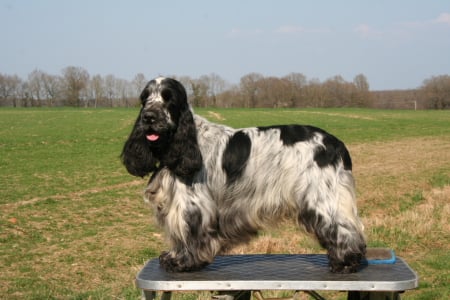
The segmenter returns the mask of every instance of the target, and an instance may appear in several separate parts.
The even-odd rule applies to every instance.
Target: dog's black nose
[[[157,113],[149,111],[151,112],[145,112],[143,115],[143,120],[145,123],[152,124],[156,121],[156,114]]]

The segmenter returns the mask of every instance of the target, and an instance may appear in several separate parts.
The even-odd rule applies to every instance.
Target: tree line
[[[347,81],[339,74],[322,82],[317,79],[308,79],[303,73],[291,73],[282,77],[267,76],[257,73],[250,73],[241,77],[238,84],[231,84],[213,72],[195,79],[188,76],[174,77],[182,82],[194,107],[243,107],[247,108],[266,107],[302,108],[307,107],[353,107],[443,109],[450,109],[450,75],[435,76],[425,79],[422,86],[412,90],[386,91],[371,91],[368,80],[364,74],[357,74],[352,81]],[[148,80],[143,73],[136,74],[132,80],[121,79],[113,75],[90,75],[85,68],[70,66],[63,69],[59,75],[52,75],[40,70],[33,70],[25,80],[16,75],[0,74],[0,106],[26,107],[57,106],[88,107],[131,107],[139,105],[139,95]]]

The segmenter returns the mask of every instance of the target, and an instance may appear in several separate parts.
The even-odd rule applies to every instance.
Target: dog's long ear
[[[150,149],[147,141],[145,138],[145,134],[139,131],[138,123],[141,117],[139,116],[130,135],[125,144],[122,151],[121,155],[121,159],[126,168],[130,174],[137,176],[143,177],[156,170],[157,168],[157,160],[154,156]]]
[[[164,164],[179,177],[187,182],[192,182],[192,176],[202,168],[202,157],[197,140],[197,133],[192,113],[188,108],[181,112],[178,123],[177,130],[174,135],[170,148],[164,160]]]

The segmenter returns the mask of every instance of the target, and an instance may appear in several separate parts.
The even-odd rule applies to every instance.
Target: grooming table
[[[235,297],[235,299],[250,299],[250,291],[273,290],[282,290],[305,291],[316,299],[324,299],[316,291],[348,291],[348,299],[399,299],[399,294],[406,290],[413,289],[418,286],[418,276],[403,260],[397,257],[394,264],[363,265],[357,273],[347,274],[334,274],[329,271],[327,255],[322,254],[288,255],[278,254],[276,255],[242,255],[220,256],[216,257],[213,263],[201,270],[193,272],[169,273],[163,270],[159,265],[159,259],[149,260],[136,277],[137,287],[143,290],[144,299],[155,299],[157,291],[162,292],[161,299],[170,299],[171,291],[230,291],[230,294],[237,295],[236,291],[248,291],[244,297]],[[254,292],[254,296],[260,299],[264,299],[259,292]],[[216,299],[232,299],[227,297]]]

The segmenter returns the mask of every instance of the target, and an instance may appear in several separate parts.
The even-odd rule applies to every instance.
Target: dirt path
[[[212,117],[220,121],[222,121],[226,120],[222,115],[216,112],[210,111],[208,111],[208,114]]]
[[[0,205],[3,209],[13,209],[17,208],[21,206],[33,204],[44,200],[51,199],[56,200],[61,199],[72,198],[76,199],[89,194],[94,194],[113,190],[122,189],[128,187],[136,186],[140,185],[144,187],[145,183],[143,180],[135,180],[130,182],[121,183],[113,185],[101,187],[96,187],[85,190],[73,192],[65,194],[60,194],[41,197],[36,197],[26,200],[21,200],[14,203],[8,203]]]

